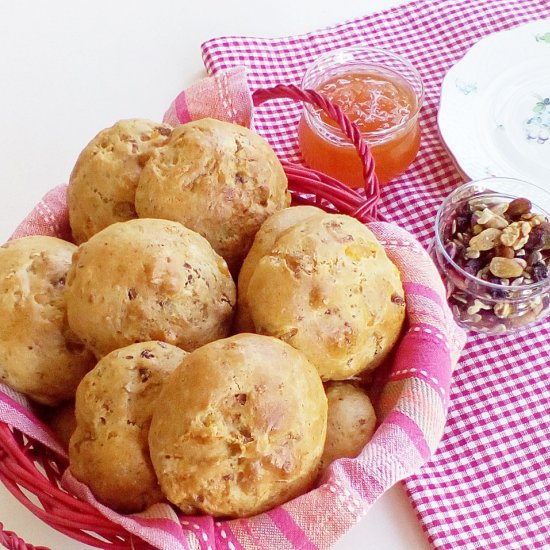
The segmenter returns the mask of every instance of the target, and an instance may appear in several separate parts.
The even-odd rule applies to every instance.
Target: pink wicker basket
[[[3,422],[0,408],[0,478],[11,493],[27,508],[47,524],[75,540],[94,546],[116,550],[153,548],[149,544],[109,520],[91,505],[76,498],[61,487],[61,477],[68,464],[67,459],[52,452],[39,442],[30,438]],[[314,104],[319,107],[340,124],[343,131],[354,143],[363,162],[365,179],[365,194],[354,191],[342,183],[321,173],[286,162],[284,166],[293,198],[293,204],[311,204],[329,211],[335,211],[353,216],[363,222],[369,222],[380,219],[377,210],[380,193],[372,156],[366,143],[357,129],[340,110],[314,91],[279,85],[270,89],[256,91],[252,96],[255,107],[272,98],[289,98]],[[0,542],[10,549],[34,549],[15,534],[4,530],[0,522]]]

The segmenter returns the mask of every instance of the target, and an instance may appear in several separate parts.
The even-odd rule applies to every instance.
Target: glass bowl
[[[550,279],[549,275],[550,255],[550,195],[542,188],[520,180],[499,177],[474,181],[461,186],[445,198],[438,211],[435,223],[435,236],[431,252],[447,289],[447,297],[457,323],[466,329],[489,334],[503,334],[527,328],[547,317],[550,310]]]

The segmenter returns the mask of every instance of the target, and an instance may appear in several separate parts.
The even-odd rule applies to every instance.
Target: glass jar
[[[448,300],[457,323],[466,329],[491,334],[502,334],[526,328],[546,318],[549,314],[550,296],[550,279],[548,275],[550,258],[550,195],[544,190],[530,183],[508,178],[489,178],[464,184],[445,198],[438,211],[435,223],[435,237],[431,252],[446,287]]]
[[[329,52],[319,57],[304,75],[301,85],[303,89],[313,89],[325,95],[335,104],[340,106],[352,121],[357,124],[368,144],[375,160],[375,170],[381,184],[386,183],[404,171],[414,161],[420,145],[419,113],[423,99],[423,85],[418,71],[404,58],[378,48],[350,47]],[[298,128],[298,139],[301,152],[306,165],[332,176],[353,188],[364,186],[362,164],[354,147],[338,126],[316,107],[306,104]]]

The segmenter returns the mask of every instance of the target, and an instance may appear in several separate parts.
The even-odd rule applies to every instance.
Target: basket
[[[340,459],[320,488],[313,491],[316,505],[331,507],[323,520],[323,514],[311,520],[318,523],[312,535],[290,526],[291,535],[285,532],[291,548],[327,548],[364,515],[369,506],[389,487],[418,469],[430,457],[441,437],[445,418],[451,370],[461,348],[460,333],[455,333],[449,310],[442,304],[438,330],[421,321],[412,323],[403,338],[409,341],[401,346],[380,398],[380,409],[385,417],[375,435],[375,444],[369,443],[363,453],[371,463],[382,462],[375,490],[370,483],[361,463],[355,459]],[[0,478],[11,493],[27,508],[47,524],[77,541],[93,546],[115,550],[155,548],[147,542],[106,517],[91,504],[77,498],[61,487],[62,475],[68,464],[66,453],[52,451],[37,439],[29,437],[4,421],[3,404],[0,399]],[[377,209],[380,193],[372,156],[360,133],[339,108],[314,91],[280,85],[273,88],[257,91],[252,95],[255,107],[272,98],[287,98],[311,103],[319,107],[340,124],[343,131],[355,145],[363,162],[365,181],[365,195],[324,174],[287,162],[283,163],[294,204],[311,204],[326,210],[350,215],[365,223],[380,220]],[[238,523],[215,522],[210,518],[180,518],[181,526],[189,536],[189,542],[180,548],[201,548],[205,550],[251,548],[229,534],[238,532]],[[375,223],[391,258],[399,266],[411,262],[411,254],[417,254],[420,262],[425,262],[426,279],[435,278],[437,290],[443,297],[444,291],[428,256],[408,233]],[[439,354],[447,354],[436,359],[438,372],[426,371],[423,375],[404,368],[411,359],[406,355],[410,349],[419,350],[430,355],[436,346]],[[12,550],[33,549],[14,533],[3,530],[0,522],[0,542]],[[338,504],[346,509],[332,536],[322,535],[319,530],[324,522],[333,521]],[[384,459],[379,450],[389,438],[399,445],[384,471]],[[408,421],[400,417],[400,403],[408,406]],[[308,508],[300,501],[295,506],[298,515]],[[439,398],[424,399],[426,387]],[[414,338],[425,338],[420,345]],[[407,295],[407,308],[412,305]],[[406,439],[399,430],[409,435]]]

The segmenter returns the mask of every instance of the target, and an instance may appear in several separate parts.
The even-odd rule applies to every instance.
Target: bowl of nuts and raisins
[[[523,329],[545,319],[550,311],[550,194],[533,184],[509,178],[495,177],[468,183],[454,190],[442,203],[436,216],[434,244],[431,251],[446,287],[449,304],[458,323],[469,330],[490,334],[501,334]]]

